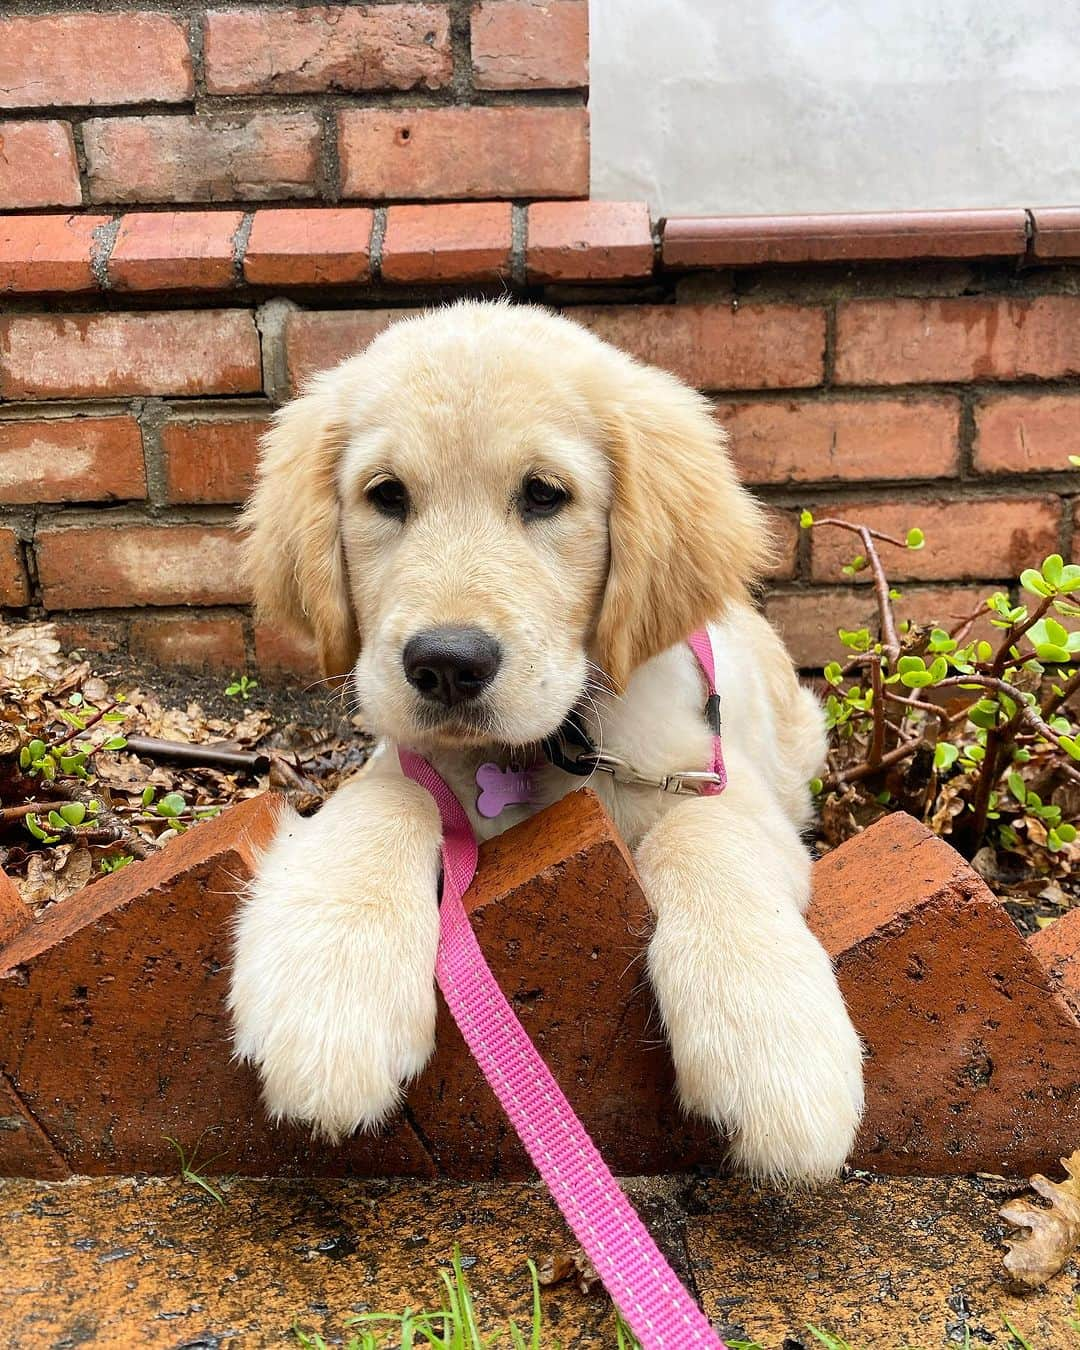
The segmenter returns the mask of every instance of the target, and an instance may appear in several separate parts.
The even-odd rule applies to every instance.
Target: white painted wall
[[[591,0],[591,80],[593,195],[601,199],[648,199],[656,214],[707,213],[727,214],[1026,205],[1080,204],[1080,0]]]

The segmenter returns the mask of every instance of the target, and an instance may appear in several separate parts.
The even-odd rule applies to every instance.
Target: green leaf
[[[27,747],[32,763],[42,759],[46,752],[46,745],[41,739],[34,739],[29,742]]]
[[[809,787],[811,793],[815,796],[820,795],[824,788],[823,779],[816,777],[810,780]]]
[[[28,746],[24,746],[20,749],[19,760],[20,768],[27,769],[31,766],[31,758]]]
[[[1021,573],[1020,580],[1021,586],[1029,592],[1044,597],[1052,595],[1054,590],[1044,579],[1041,572],[1031,569],[1026,569]]]
[[[842,668],[838,662],[832,661],[825,666],[823,672],[824,677],[829,684],[835,687],[840,685],[842,681]]]
[[[800,515],[799,524],[802,529],[808,529],[812,527],[814,522],[812,514],[809,510],[803,509]]]
[[[66,828],[66,823],[62,816],[55,810],[50,810],[47,817],[49,825],[54,829],[59,830]]]
[[[106,723],[116,723],[124,721],[127,716],[128,710],[118,710],[103,715],[101,720]]]
[[[928,645],[928,650],[933,653],[953,653],[957,648],[957,643],[945,629],[933,628]]]
[[[869,650],[872,639],[868,628],[863,628],[859,630],[850,630],[838,629],[838,638],[845,647],[858,652],[864,652]]]
[[[59,808],[59,815],[66,824],[72,827],[76,827],[82,824],[87,813],[85,804],[79,801],[75,801],[67,803]]]
[[[1043,578],[1053,588],[1057,588],[1061,580],[1064,563],[1061,554],[1051,554],[1044,560],[1041,570]]]
[[[80,692],[75,692],[70,695],[68,702],[71,707],[77,707],[83,704],[84,700],[83,696]]]
[[[933,662],[929,668],[929,672],[932,682],[936,683],[945,678],[948,672],[948,664],[943,656],[938,656]]]
[[[1010,791],[1015,799],[1023,806],[1027,802],[1027,789],[1023,779],[1019,773],[1013,771],[1008,774],[1007,779],[1007,783]]]
[[[155,796],[155,789],[151,786],[147,786],[143,791],[141,795],[141,803],[145,809],[153,804]]]
[[[67,774],[73,774],[87,762],[88,756],[86,752],[78,751],[70,755],[61,754],[59,759],[61,771]]]
[[[102,749],[109,751],[119,750],[127,747],[127,739],[123,736],[117,735],[110,738],[103,743]]]
[[[930,671],[924,670],[920,671],[914,670],[901,675],[901,681],[907,688],[916,689],[928,687],[934,683],[934,678]]]
[[[925,537],[923,531],[917,527],[913,527],[907,532],[906,541],[906,547],[911,550],[918,550],[923,548],[925,543]]]
[[[47,834],[36,815],[29,815],[23,820],[29,832],[40,841],[47,844],[51,844],[59,842],[59,836]]]
[[[1080,760],[1080,736],[1076,737],[1064,736],[1060,738],[1060,745],[1073,759]]]
[[[1057,826],[1057,833],[1060,839],[1065,843],[1071,843],[1075,841],[1077,837],[1077,829],[1073,824],[1065,822]]]
[[[981,640],[977,642],[975,649],[975,655],[977,660],[984,663],[990,661],[993,653],[993,649],[990,643],[985,640]]]
[[[952,767],[959,757],[959,747],[949,742],[939,741],[935,747],[934,762],[936,770],[945,771]]]
[[[179,816],[186,808],[187,804],[183,795],[177,792],[172,792],[163,797],[157,804],[155,808],[158,814],[169,817]]]

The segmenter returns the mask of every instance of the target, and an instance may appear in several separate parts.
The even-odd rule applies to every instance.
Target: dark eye
[[[520,508],[524,517],[550,516],[560,510],[568,500],[569,494],[563,487],[553,481],[537,476],[532,476],[524,482],[520,498]]]
[[[386,515],[400,519],[404,519],[409,506],[408,495],[403,483],[393,477],[386,477],[375,482],[367,490],[367,498],[377,510]]]

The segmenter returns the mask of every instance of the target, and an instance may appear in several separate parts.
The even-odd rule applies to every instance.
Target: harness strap
[[[663,1257],[509,1005],[486,962],[464,908],[463,898],[475,875],[478,852],[475,834],[460,802],[435,769],[415,752],[400,750],[402,772],[430,792],[439,809],[443,830],[443,876],[436,978],[448,1006],[468,1046],[579,1242],[589,1257],[623,1317],[646,1350],[725,1350],[710,1324]],[[711,692],[714,676],[702,661]]]

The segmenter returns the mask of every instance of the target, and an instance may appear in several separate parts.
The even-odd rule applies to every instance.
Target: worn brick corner
[[[706,1127],[687,1120],[677,1107],[670,1060],[645,976],[643,956],[650,929],[650,914],[629,854],[594,793],[578,791],[481,847],[479,872],[467,899],[472,923],[496,979],[606,1160],[616,1173],[635,1174],[681,1170],[700,1161],[720,1161],[723,1146]],[[443,1174],[470,1179],[532,1176],[531,1164],[467,1050],[445,1006],[440,1004],[436,1056],[408,1095],[408,1107]]]
[[[32,911],[23,899],[13,881],[0,868],[0,949],[33,921]]]
[[[833,958],[851,1015],[866,1045],[867,1113],[853,1159],[857,1165],[893,1173],[952,1174],[977,1171],[1021,1175],[1045,1166],[1074,1148],[1080,1133],[1080,1024],[999,902],[959,854],[913,818],[894,813],[816,863],[810,923]]]
[[[0,954],[0,1066],[23,1108],[71,1171],[83,1174],[175,1172],[176,1158],[164,1136],[176,1137],[189,1151],[203,1137],[202,1157],[216,1156],[215,1171],[262,1175],[341,1173],[431,1174],[430,1163],[411,1129],[402,1121],[381,1136],[365,1136],[336,1151],[312,1143],[306,1132],[273,1127],[262,1108],[254,1073],[233,1061],[226,1002],[231,922],[238,890],[251,875],[258,849],[271,837],[278,799],[267,794],[241,803],[175,840],[162,853],[93,884],[14,938]],[[2,1168],[30,1169],[31,1175],[53,1175],[56,1159],[24,1149],[0,1154]]]
[[[1074,909],[1065,914],[1048,927],[1029,937],[1028,945],[1046,972],[1053,987],[1060,992],[1076,1013],[1080,1014],[1080,909]]]

